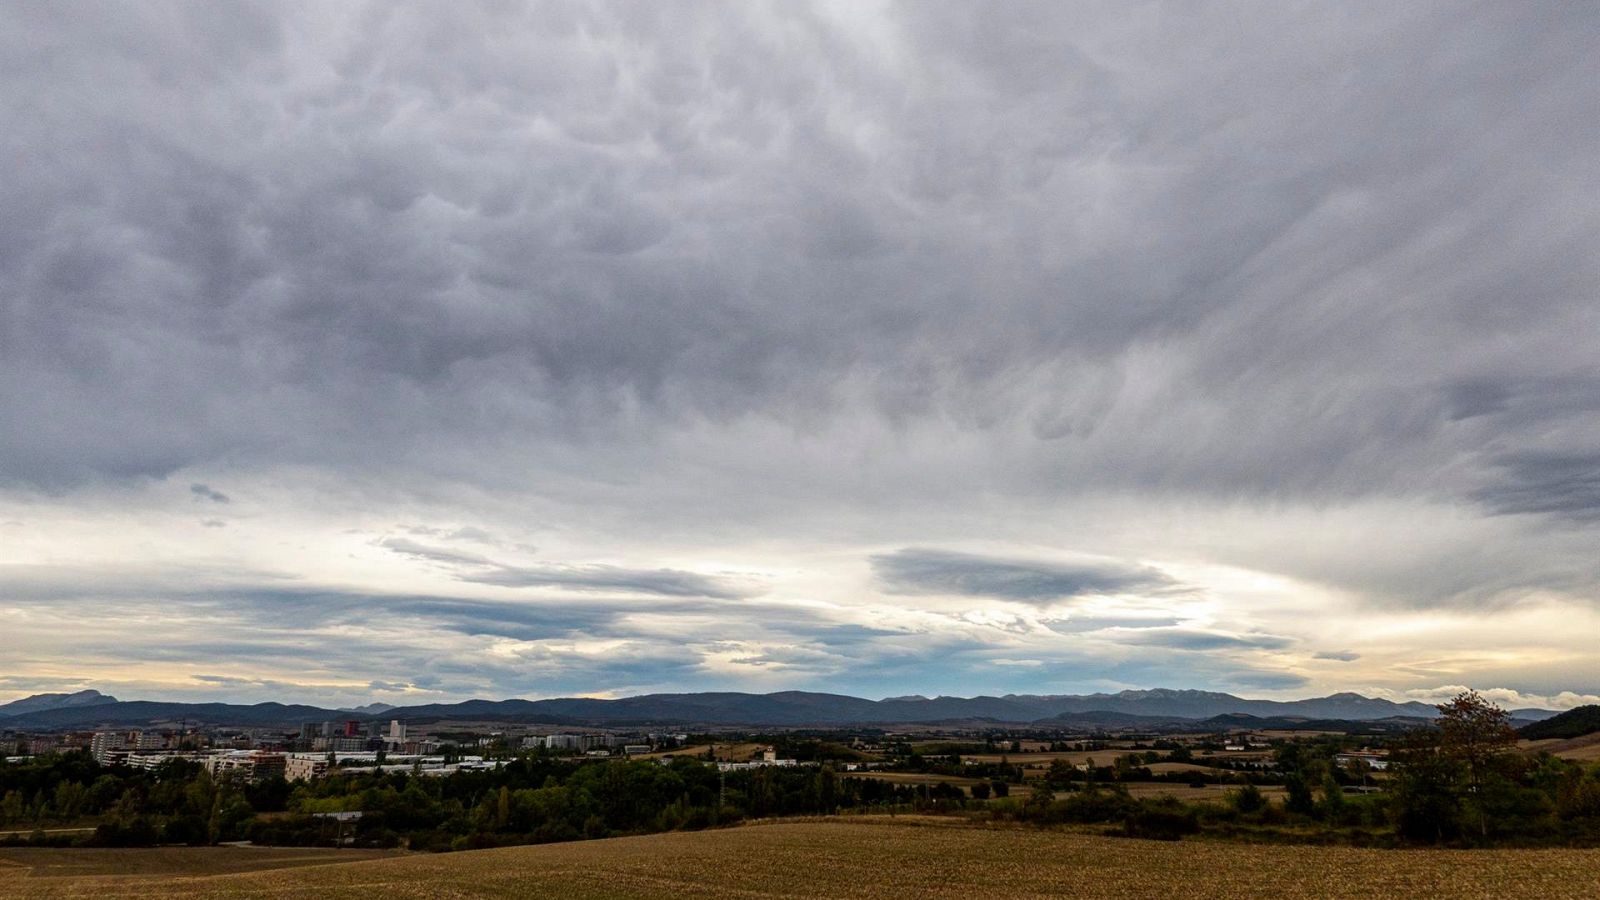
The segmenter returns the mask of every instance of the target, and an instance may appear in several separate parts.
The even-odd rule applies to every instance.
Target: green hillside
[[[1573,738],[1600,731],[1600,705],[1587,705],[1575,708],[1546,720],[1527,725],[1518,731],[1521,736],[1531,740]]]

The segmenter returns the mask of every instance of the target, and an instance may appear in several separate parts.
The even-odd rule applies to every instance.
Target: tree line
[[[874,780],[841,777],[830,765],[721,772],[697,759],[680,758],[665,765],[649,761],[575,761],[532,756],[512,760],[500,768],[433,777],[397,772],[349,770],[310,782],[286,783],[281,777],[247,783],[211,775],[194,763],[174,760],[150,771],[98,765],[89,754],[74,752],[0,766],[0,823],[17,830],[97,822],[91,843],[108,846],[211,843],[238,840],[277,845],[327,845],[338,839],[357,846],[447,850],[583,839],[722,825],[748,818],[818,814],[867,809],[950,810],[965,803],[965,792],[948,785],[894,785]],[[361,812],[354,824],[339,827],[326,813]]]

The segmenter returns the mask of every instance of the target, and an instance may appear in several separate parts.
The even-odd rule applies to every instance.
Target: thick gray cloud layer
[[[502,564],[476,553],[425,545],[409,539],[396,537],[383,539],[379,545],[386,549],[414,558],[442,564],[455,571],[455,577],[462,581],[510,587],[545,587],[581,591],[610,591],[668,596],[734,599],[761,593],[754,585],[742,584],[738,580],[669,569],[641,570],[605,565],[568,566],[517,566]]]
[[[1161,591],[1175,587],[1173,579],[1150,567],[1101,560],[1064,563],[1001,559],[971,554],[924,549],[909,548],[872,557],[873,570],[888,592],[908,594],[943,594],[998,598],[1045,603],[1086,595]]]
[[[994,438],[994,452],[1029,464],[1005,482],[1092,476],[1125,486],[1322,495],[1407,489],[1481,500],[1495,510],[1586,512],[1594,498],[1569,497],[1574,468],[1593,467],[1595,383],[1596,82],[1590,62],[1600,17],[1589,5],[1255,8],[909,4],[847,19],[796,6],[375,5],[369,9],[243,4],[21,5],[5,12],[3,252],[6,477],[53,487],[102,476],[158,475],[219,458],[326,463],[438,460],[445,441],[506,453],[505,441],[637,440],[688,421],[757,415],[805,426],[848,410],[902,424],[934,420]]]
[[[1077,532],[1060,554],[923,549],[988,539],[1049,547],[1090,500],[1117,511],[1103,524],[1132,558],[1160,559],[1162,535],[1215,528],[1242,509],[1308,530],[1303,541],[1182,538],[1188,560],[1269,571],[1343,591],[1376,608],[1491,609],[1549,594],[1586,603],[1600,583],[1592,542],[1600,525],[1600,226],[1599,9],[1591,4],[536,3],[149,3],[9,4],[0,19],[0,490],[22,507],[172,482],[226,535],[304,482],[361,495],[327,520],[378,504],[454,504],[454,522],[527,518],[583,552],[512,565],[477,532],[384,540],[391,558],[445,567],[462,585],[734,602],[760,599],[768,583],[643,553],[668,537],[707,548],[828,542],[892,596],[1048,601],[1173,589],[1171,567],[1018,562],[1107,552]],[[1189,649],[1290,649],[1268,632],[1197,630],[1170,618],[1138,639]],[[1306,523],[1362,504],[1388,513],[1369,528]]]

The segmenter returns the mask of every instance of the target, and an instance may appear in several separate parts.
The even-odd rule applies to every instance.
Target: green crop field
[[[1479,897],[1497,896],[1600,897],[1600,850],[1387,851],[1332,847],[1247,845],[1204,841],[1156,842],[1015,827],[977,827],[946,820],[900,818],[774,822],[723,830],[315,865],[216,875],[221,857],[196,852],[193,874],[182,874],[180,850],[122,851],[168,855],[153,875],[94,874],[95,864],[81,871],[0,866],[0,896],[33,898],[125,896],[383,898],[481,897],[842,897],[851,898],[1019,896],[1133,897],[1168,896],[1365,897],[1422,896]]]

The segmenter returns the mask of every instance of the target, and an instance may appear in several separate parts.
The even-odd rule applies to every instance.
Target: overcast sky
[[[863,695],[1083,692],[1164,685],[1287,698],[1341,690],[1427,699],[1469,684],[1511,704],[1572,705],[1600,689],[1600,6],[1587,3],[771,3],[452,3],[10,3],[0,10],[0,699],[89,686],[130,698],[372,702],[719,689],[822,689]]]

